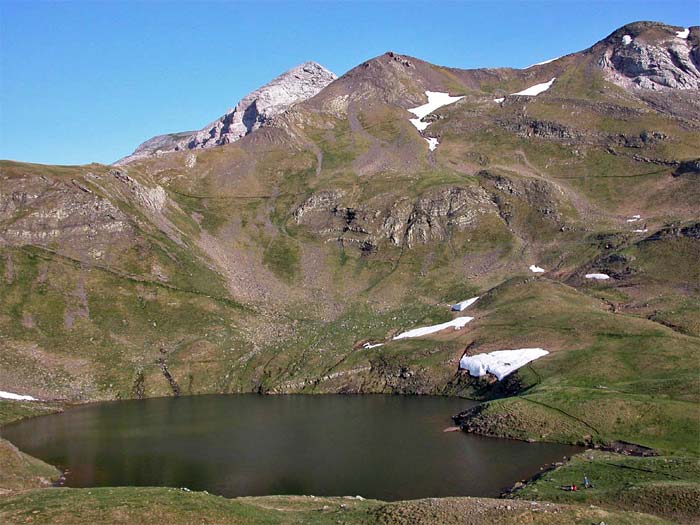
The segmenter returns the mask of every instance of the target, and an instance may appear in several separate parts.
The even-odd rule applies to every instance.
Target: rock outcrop
[[[334,80],[336,75],[315,62],[307,62],[289,70],[241,99],[235,107],[219,118],[198,131],[184,132],[156,136],[139,145],[132,154],[116,162],[116,165],[126,164],[134,160],[179,150],[209,148],[234,142],[263,125],[273,117],[283,112],[292,105],[312,97]]]
[[[602,52],[597,64],[605,71],[608,80],[626,88],[635,87],[652,90],[672,89],[700,89],[700,28],[696,26],[686,29],[653,22],[637,22],[620,28],[592,49]]]
[[[410,247],[435,241],[447,240],[452,229],[462,230],[475,226],[479,215],[491,213],[496,214],[497,210],[489,194],[479,187],[464,188],[456,187],[446,187],[430,191],[414,199],[404,197],[386,198],[354,203],[352,198],[339,191],[325,191],[312,195],[293,212],[295,223],[305,226],[318,234],[350,244],[356,244],[364,251],[373,251],[381,242],[386,241],[393,245]]]
[[[700,175],[700,159],[694,159],[681,162],[673,174],[675,178],[684,175],[696,175],[694,176]]]
[[[52,181],[45,177],[17,178],[4,181],[2,194],[0,194],[0,222],[2,233],[0,237],[0,246],[22,246],[26,245],[74,247],[89,245],[91,252],[102,253],[115,243],[117,238],[130,235],[133,226],[128,216],[110,201],[76,181]]]

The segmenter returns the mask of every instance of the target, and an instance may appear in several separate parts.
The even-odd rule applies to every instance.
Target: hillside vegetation
[[[691,506],[673,511],[665,502],[697,495],[698,476],[679,473],[700,456],[700,166],[699,27],[690,28],[687,39],[675,35],[681,28],[646,22],[627,25],[587,50],[525,69],[458,70],[390,52],[366,61],[233,144],[133,156],[120,165],[48,166],[0,160],[0,386],[6,391],[32,395],[42,403],[0,402],[0,421],[5,422],[88,401],[214,393],[389,393],[454,395],[483,401],[455,419],[466,431],[525,440],[567,442],[606,448],[625,441],[653,449],[662,458],[625,458],[631,476],[650,461],[669,461],[675,474],[613,487],[601,472],[601,490],[573,495],[555,488],[578,464],[527,487],[522,496],[616,505],[692,522],[698,510]],[[461,356],[536,346],[550,353],[498,382],[492,375],[477,378],[458,368]],[[10,519],[58,520],[84,491],[38,491],[0,502],[0,514]],[[106,520],[149,519],[160,511],[146,509],[137,489],[94,490]],[[150,495],[171,504],[183,496],[215,515],[262,516],[270,500],[228,501],[155,489]],[[451,320],[450,304],[477,295],[481,298],[463,314],[475,318],[462,329],[414,339],[392,340],[401,331]],[[346,518],[397,523],[408,520],[399,506],[357,502]],[[463,97],[425,116],[428,127],[419,133],[408,110],[425,104],[428,91]],[[268,510],[272,522],[316,517],[307,499],[293,510],[277,510],[275,501]],[[609,521],[580,506],[571,522]],[[598,473],[609,467],[609,456],[593,455],[587,470]],[[445,523],[472,503],[444,503]],[[550,88],[534,97],[511,94],[553,80]],[[431,501],[407,505],[426,521]],[[195,518],[184,511],[171,518],[186,524]],[[92,504],[85,503],[85,521],[97,518]],[[24,515],[33,502],[40,506],[37,516]],[[607,280],[586,279],[586,274],[606,274]],[[643,500],[659,501],[660,507],[636,504]],[[440,141],[431,151],[426,138]]]

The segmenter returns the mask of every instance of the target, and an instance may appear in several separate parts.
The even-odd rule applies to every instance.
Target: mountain
[[[623,87],[637,86],[643,89],[659,90],[664,88],[687,89],[700,89],[700,55],[698,45],[699,34],[686,28],[677,30],[668,26],[664,26],[651,22],[640,22],[634,24],[630,24],[616,31],[590,51],[599,56],[598,63],[606,73],[606,78]]]
[[[309,63],[244,98],[234,110],[200,131],[148,141],[118,165],[48,166],[2,161],[0,185],[0,335],[0,384],[4,390],[64,402],[226,392],[295,393],[348,393],[371,392],[456,395],[482,400],[481,406],[457,418],[464,429],[488,435],[611,446],[622,441],[654,448],[658,453],[697,456],[700,331],[700,93],[699,84],[700,30],[640,21],[623,27],[588,49],[523,69],[456,69],[389,52],[362,63],[338,78]],[[499,381],[493,374],[475,378],[459,368],[460,359],[497,350],[543,348],[549,353]],[[474,319],[462,328],[417,338],[393,339],[401,331],[453,320],[449,305],[474,296],[481,297],[464,312]]]
[[[253,91],[240,100],[235,107],[219,118],[198,131],[180,132],[156,136],[139,145],[132,154],[116,162],[115,165],[122,165],[138,159],[174,151],[212,147],[234,142],[256,129],[294,104],[312,97],[336,78],[334,74],[315,62],[306,62],[287,71],[263,86]]]
[[[312,62],[301,65],[245,97],[234,109],[200,131],[154,137],[116,165],[50,166],[0,161],[0,390],[34,396],[43,402],[0,401],[3,422],[76,402],[204,393],[393,393],[456,395],[481,400],[480,405],[455,417],[465,431],[537,441],[556,441],[663,454],[653,468],[629,457],[630,473],[671,468],[697,457],[700,331],[700,84],[700,30],[641,21],[622,27],[588,49],[524,68],[457,70],[392,52],[367,60],[338,78]],[[656,500],[695,501],[698,486],[651,477],[626,494],[601,486],[598,502],[635,509],[642,493],[646,511],[677,519],[694,513],[689,507],[653,507]],[[498,381],[494,373],[475,378],[459,367],[460,361],[495,350],[542,348],[550,352]],[[455,315],[474,317],[459,330],[444,330],[418,338],[393,338],[411,329],[451,321]],[[598,456],[586,463],[586,472],[604,476],[610,458]],[[534,486],[555,500],[569,497],[543,479]],[[450,304],[479,296],[463,313],[450,314]]]

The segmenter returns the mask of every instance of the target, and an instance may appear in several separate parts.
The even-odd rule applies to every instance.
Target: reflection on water
[[[145,485],[185,487],[229,496],[283,494],[356,495],[387,500],[454,495],[495,496],[504,488],[537,472],[540,466],[576,452],[576,447],[527,443],[478,437],[460,432],[442,432],[452,424],[450,416],[474,404],[457,398],[370,395],[356,396],[237,396],[204,396],[104,403],[74,408],[60,414],[39,417],[4,427],[1,434],[26,452],[70,470],[66,484],[75,487]]]

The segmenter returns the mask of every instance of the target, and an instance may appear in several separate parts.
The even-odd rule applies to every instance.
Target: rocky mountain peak
[[[674,89],[700,89],[700,27],[696,26],[687,28],[668,25],[656,22],[636,22],[623,26],[590,49],[599,55],[598,64],[604,71],[608,80],[626,88],[637,88],[653,90]]]
[[[130,155],[114,163],[125,164],[137,159],[158,155],[168,152],[189,149],[209,148],[234,142],[263,125],[273,117],[283,112],[292,105],[312,97],[338,77],[316,62],[305,62],[285,72],[263,86],[253,91],[240,100],[234,108],[228,110],[225,114],[198,131],[185,132],[156,136],[143,143]]]
[[[376,103],[407,107],[419,105],[425,102],[425,91],[447,91],[444,75],[433,65],[417,58],[389,51],[361,63],[344,74],[310,103],[318,109],[340,115],[345,111],[348,105],[353,103],[366,104]]]

